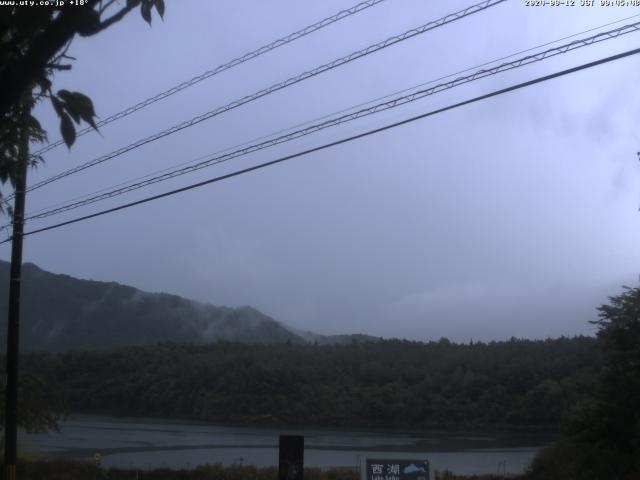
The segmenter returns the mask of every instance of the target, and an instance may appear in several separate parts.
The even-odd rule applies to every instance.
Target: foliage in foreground
[[[595,388],[583,400],[568,419],[563,438],[554,445],[540,452],[530,468],[529,478],[539,480],[636,480],[640,478],[640,288],[626,288],[621,295],[610,298],[610,304],[599,307],[598,336],[602,352],[602,366]]]

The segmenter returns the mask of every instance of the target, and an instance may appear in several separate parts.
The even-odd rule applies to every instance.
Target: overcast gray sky
[[[27,238],[24,257],[46,269],[88,279],[115,281],[150,291],[173,293],[217,305],[250,305],[294,327],[325,333],[365,333],[425,340],[447,336],[455,340],[558,336],[593,332],[594,307],[620,291],[621,284],[638,285],[640,177],[636,153],[640,148],[640,55],[494,98],[266,169],[138,207]],[[445,75],[638,13],[638,7],[526,7],[524,1],[513,0],[394,46],[200,124],[29,194],[27,210],[32,211],[161,169]],[[136,13],[94,39],[76,39],[69,53],[78,58],[71,72],[57,75],[54,86],[90,94],[101,118],[357,2],[353,1],[219,1],[169,0],[164,23],[156,17],[150,29]],[[463,1],[390,0],[222,74],[78,140],[70,152],[63,147],[46,154],[46,165],[30,175],[30,184],[316,66],[474,3]],[[447,91],[398,109],[335,128],[84,209],[27,225],[27,230],[174,188],[379,126],[540,75],[640,46],[640,32]],[[58,139],[57,124],[49,104],[37,110],[52,139]],[[8,260],[9,248],[4,244],[0,256]],[[607,28],[640,21],[640,16]]]

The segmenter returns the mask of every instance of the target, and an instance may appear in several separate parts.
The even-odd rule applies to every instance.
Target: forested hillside
[[[577,404],[583,390],[591,388],[598,358],[596,340],[587,336],[541,341],[518,340],[460,345],[444,340],[428,343],[397,341],[354,343],[350,345],[246,345],[223,343],[207,346],[181,346],[173,344],[127,348],[106,352],[83,352],[26,355],[22,363],[24,370],[46,378],[62,396],[67,409],[72,412],[179,417],[215,421],[340,425],[390,425],[414,428],[427,426],[556,428],[563,414]]]
[[[23,266],[23,279],[21,333],[21,347],[27,351],[61,351],[74,348],[101,349],[132,345],[148,345],[170,340],[178,343],[201,344],[219,340],[268,343],[303,342],[300,337],[275,320],[250,307],[234,308],[218,307],[199,303],[174,295],[149,293],[113,282],[101,282],[77,279],[70,276],[49,273],[30,263]],[[9,269],[9,263],[0,261],[0,311],[7,312]],[[0,331],[6,331],[6,315],[0,318]]]

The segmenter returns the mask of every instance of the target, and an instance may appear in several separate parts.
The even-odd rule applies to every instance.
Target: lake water
[[[158,419],[124,418],[80,415],[63,422],[60,432],[43,434],[19,434],[20,451],[41,452],[53,457],[76,458],[90,460],[95,451],[102,453],[102,466],[144,469],[161,467],[190,468],[206,463],[239,464],[252,464],[258,466],[273,466],[278,464],[278,438],[280,434],[305,435],[305,466],[324,467],[338,466],[355,467],[366,458],[429,459],[433,469],[448,470],[461,474],[477,474],[502,472],[518,474],[523,471],[539,449],[552,441],[553,437],[547,434],[490,433],[441,431],[407,432],[391,430],[296,428],[279,429],[272,428],[220,426],[204,423]]]

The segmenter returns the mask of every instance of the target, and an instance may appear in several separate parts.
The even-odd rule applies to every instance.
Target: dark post
[[[26,126],[22,130],[19,148],[20,162],[15,182],[15,194],[9,291],[6,369],[7,379],[5,401],[5,480],[16,480],[17,446],[18,372],[19,338],[20,301],[24,212],[27,168],[29,156],[29,140]]]
[[[279,473],[278,480],[303,480],[304,454],[304,436],[281,435],[279,439]]]

